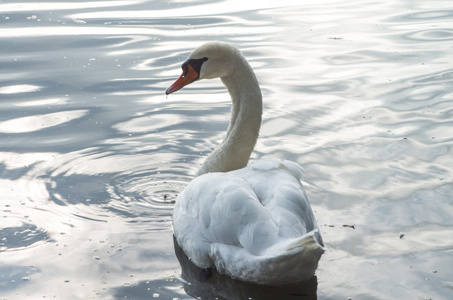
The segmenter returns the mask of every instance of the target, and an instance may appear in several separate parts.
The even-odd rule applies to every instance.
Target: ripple
[[[22,133],[33,132],[63,124],[82,117],[88,114],[88,110],[74,110],[70,111],[65,111],[54,113],[38,115],[23,117],[0,122],[0,132],[7,133]]]
[[[0,252],[5,251],[16,248],[22,248],[30,246],[36,243],[46,241],[50,239],[50,237],[48,233],[39,229],[33,224],[22,224],[24,225],[13,227],[7,227],[0,229]]]
[[[0,286],[2,292],[23,288],[23,284],[24,285],[30,282],[30,277],[34,274],[42,272],[38,267],[34,266],[18,266],[1,263],[3,264],[0,267]]]
[[[105,7],[109,7],[129,5],[136,4],[144,1],[137,0],[135,1],[129,0],[127,1],[85,1],[82,3],[62,2],[40,3],[27,2],[27,4],[22,3],[0,4],[0,12],[40,11],[70,10],[77,9],[98,8]]]
[[[180,192],[184,189],[188,182],[187,177],[183,177],[172,173],[164,174],[154,171],[145,171],[147,172],[136,173],[129,175],[123,175],[115,177],[109,189],[111,197],[116,199],[128,201],[133,198],[136,201],[149,204],[156,207],[162,208],[166,208],[170,205],[174,204],[176,199]]]
[[[437,11],[433,10],[435,11],[416,12],[409,15],[409,19],[420,20],[428,20],[449,18],[453,17],[453,10],[447,10]]]
[[[324,60],[330,64],[339,65],[345,65],[366,63],[375,62],[387,62],[391,59],[394,58],[395,54],[390,52],[383,51],[367,50],[362,50],[358,51],[355,51],[332,55],[326,56],[325,55]],[[356,68],[356,66],[353,67]]]
[[[57,104],[63,105],[61,104],[66,104],[68,100],[67,98],[45,98],[47,99],[34,100],[23,102],[15,103],[15,106],[23,107],[38,106],[43,106]]]
[[[423,41],[431,42],[434,41],[446,41],[453,40],[453,30],[451,29],[437,29],[433,30],[422,30],[413,32],[403,35],[403,38],[410,39],[408,40]]]
[[[440,10],[422,11],[407,13],[389,17],[384,21],[391,22],[398,22],[396,23],[411,21],[417,21],[438,20],[445,19],[450,20],[453,15],[453,10],[450,10],[446,9],[444,10]]]
[[[179,194],[185,187],[190,179],[186,176],[175,173],[164,173],[154,170],[148,170],[140,172],[135,172],[131,174],[123,174],[114,177],[107,188],[111,201],[106,209],[113,211],[117,214],[130,219],[135,223],[139,217],[145,218],[147,222],[158,221],[156,222],[169,221],[175,201]],[[186,166],[182,166],[178,166],[181,170]],[[178,167],[174,166],[173,170],[177,169]]]
[[[247,11],[256,11],[257,7],[256,3],[250,2],[245,2],[241,0],[232,0],[228,1],[209,2],[183,6],[179,3],[171,8],[171,6],[166,9],[140,10],[107,11],[82,13],[71,15],[71,17],[77,19],[100,18],[125,18],[129,19],[140,18],[149,18],[150,15],[154,18],[166,19],[178,17],[190,17],[211,16],[225,15]],[[261,0],[259,7],[262,10],[292,6],[296,7],[299,3],[296,1],[281,1]]]
[[[381,87],[385,94],[387,105],[391,105],[391,110],[396,111],[408,111],[412,109],[418,112],[424,112],[432,110],[436,110],[449,109],[451,100],[449,96],[451,92],[450,84],[453,78],[453,69],[443,69],[434,71],[423,69],[415,75],[412,75],[402,79],[393,81],[392,83],[387,83]]]
[[[38,91],[43,87],[34,85],[26,84],[18,84],[20,85],[15,85],[0,87],[0,94],[8,94],[27,93],[34,92]]]
[[[410,80],[411,82],[421,84],[430,84],[428,85],[436,84],[449,83],[453,82],[453,69],[449,69],[445,70],[442,70],[434,73],[424,74],[420,74],[419,76],[411,78]]]
[[[161,113],[154,115],[150,115],[143,117],[139,117],[120,123],[114,124],[113,128],[123,132],[150,132],[167,127],[179,124],[183,121],[174,114],[169,114]]]

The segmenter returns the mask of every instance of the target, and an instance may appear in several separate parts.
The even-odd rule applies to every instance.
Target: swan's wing
[[[278,255],[278,252],[286,251],[290,244],[295,242],[307,234],[314,235],[318,243],[322,244],[311,209],[302,186],[299,180],[302,170],[296,163],[272,159],[267,159],[259,161],[244,169],[226,173],[212,173],[201,176],[193,180],[179,197],[174,209],[173,224],[176,238],[188,256],[200,267],[208,267],[212,265],[211,246],[215,244],[226,245],[240,249],[244,249],[252,255]]]
[[[317,230],[317,223],[315,219],[309,202],[301,181],[304,169],[296,163],[290,161],[270,158],[256,161],[248,167],[234,172],[241,173],[241,177],[248,181],[260,201],[272,215],[272,218],[278,223],[279,237],[296,238],[312,231]],[[318,232],[315,237],[320,245],[323,245],[321,236]]]
[[[246,248],[251,252],[256,252],[258,248],[251,245],[269,245],[277,236],[278,231],[277,226],[272,220],[271,215],[263,206],[248,183],[243,178],[231,173],[211,173],[198,177],[192,181],[178,198],[173,215],[173,226],[176,238],[188,257],[193,259],[195,263],[199,260],[198,267],[208,267],[213,264],[209,255],[211,244],[219,243]]]

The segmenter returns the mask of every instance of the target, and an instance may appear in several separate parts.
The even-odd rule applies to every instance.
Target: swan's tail
[[[259,255],[254,255],[250,253],[245,249],[230,245],[225,245],[215,244],[211,249],[217,269],[221,272],[229,275],[234,278],[266,285],[282,285],[298,283],[309,279],[313,276],[318,264],[319,259],[326,250],[316,239],[316,231],[313,231],[295,240],[289,241],[286,245],[284,244],[269,248],[269,250]]]
[[[304,249],[305,248],[307,252],[313,251],[317,252],[321,249],[322,249],[321,256],[325,249],[322,245],[323,245],[322,241],[319,241],[319,235],[317,234],[318,230],[315,230],[289,244],[286,248],[287,251],[291,251],[299,249]]]

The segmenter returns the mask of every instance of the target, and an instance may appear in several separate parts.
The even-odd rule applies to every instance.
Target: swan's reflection
[[[316,276],[312,277],[309,281],[304,282],[297,285],[280,287],[273,287],[263,286],[242,282],[220,274],[213,268],[210,274],[191,263],[177,243],[175,237],[173,237],[175,252],[182,269],[182,278],[187,282],[183,285],[186,293],[194,297],[199,297],[202,299],[229,299],[227,300],[239,299],[310,299],[308,300],[317,299],[317,280]]]

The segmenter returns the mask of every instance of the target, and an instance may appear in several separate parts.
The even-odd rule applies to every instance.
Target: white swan
[[[252,69],[238,49],[226,43],[210,42],[194,50],[182,65],[183,73],[166,91],[167,95],[176,91],[198,79],[208,79],[220,77],[230,93],[232,101],[232,114],[225,138],[217,149],[210,154],[201,167],[196,177],[178,197],[173,214],[173,230],[178,243],[190,260],[197,266],[204,269],[214,266],[219,272],[241,280],[259,284],[274,285],[292,284],[311,278],[314,274],[320,258],[324,251],[323,242],[311,208],[301,182],[302,168],[296,163],[284,160],[270,159],[259,160],[247,166],[248,160],[257,140],[261,123],[262,105],[262,97],[258,82]]]

